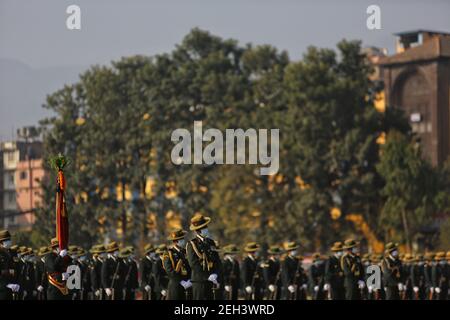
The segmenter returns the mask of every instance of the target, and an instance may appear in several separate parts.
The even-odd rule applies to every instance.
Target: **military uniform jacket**
[[[168,288],[168,299],[174,299],[179,300],[185,298],[185,291],[180,283],[183,279],[185,281],[190,279],[191,273],[190,267],[186,258],[185,255],[184,249],[180,250],[178,247],[168,248],[167,254],[164,255],[163,262],[164,268],[167,274],[169,279]]]
[[[10,298],[9,295],[11,295],[11,290],[5,286],[11,283],[15,283],[15,279],[16,273],[13,260],[8,249],[0,248],[0,298],[5,299]]]
[[[215,244],[213,240],[209,238],[203,238],[197,235],[195,238],[188,242],[186,246],[187,256],[188,261],[191,268],[192,273],[191,278],[192,282],[206,282],[211,274],[215,274],[220,275],[221,265],[221,261]]]
[[[112,288],[116,290],[121,290],[123,287],[124,277],[119,258],[110,256],[106,259],[102,265],[101,275],[102,283],[103,288]]]
[[[300,286],[306,282],[304,270],[301,265],[301,263],[296,257],[288,256],[284,260],[282,264],[282,281],[283,287],[287,288],[290,285],[295,285]]]
[[[281,285],[281,264],[279,260],[277,259],[269,259],[264,263],[263,268],[263,272],[265,284],[266,288],[270,285],[282,286]]]
[[[326,261],[325,272],[325,282],[330,284],[332,288],[333,287],[338,287],[343,286],[344,279],[343,274],[344,276],[339,260],[336,256],[330,256],[328,260]]]
[[[225,258],[227,259],[224,259],[222,264],[223,270],[223,277],[224,285],[228,285],[233,287],[234,288],[239,288],[240,282],[240,268],[238,260],[232,259]]]
[[[344,280],[344,287],[353,287],[357,285],[358,281],[363,280],[364,278],[363,266],[358,256],[348,253],[347,253],[342,256],[341,261],[341,267],[343,271],[345,279]]]
[[[382,262],[383,282],[385,287],[397,287],[399,283],[403,283],[405,279],[404,278],[401,261],[398,259],[394,259],[389,256],[384,258]]]
[[[155,286],[155,292],[159,294],[162,290],[166,290],[168,286],[168,277],[163,265],[163,262],[162,258],[157,258],[154,264],[153,265],[153,270],[152,270]]]
[[[141,288],[144,289],[147,285],[153,288],[154,286],[154,280],[152,275],[152,271],[154,262],[150,257],[147,256],[142,259],[141,260],[140,266],[141,282]]]
[[[432,267],[431,273],[431,277],[432,287],[439,287],[442,291],[446,293],[449,287],[449,264],[441,265],[438,263]]]
[[[34,265],[32,262],[28,261],[24,261],[22,267],[22,272],[20,276],[21,280],[21,284],[22,288],[21,289],[28,296],[24,298],[30,298],[32,295],[36,287],[36,280],[35,276]]]
[[[91,263],[89,268],[91,284],[92,291],[94,292],[102,288],[102,283],[101,276],[102,266],[103,262],[98,258],[94,258]]]
[[[47,276],[45,266],[45,264],[42,257],[35,262],[34,273],[35,271],[36,287],[42,286],[46,291],[48,285]]]
[[[58,299],[65,295],[61,290],[65,288],[67,290],[65,283],[62,279],[62,273],[66,271],[68,265],[70,264],[71,260],[69,256],[62,257],[58,254],[52,252],[48,254],[44,257],[45,264],[45,268],[47,272],[47,276],[49,280],[48,292],[47,292],[49,300]]]
[[[126,260],[122,260],[124,276],[124,285],[126,289],[137,289],[139,285],[138,280],[138,269],[137,265],[135,261],[131,259],[124,259]]]
[[[241,270],[242,274],[242,279],[244,287],[251,286],[255,288],[259,288],[263,287],[263,283],[264,279],[262,270],[262,266],[260,266],[257,259],[254,259],[248,256],[243,259]]]
[[[420,288],[426,286],[425,267],[424,265],[412,265],[411,268],[411,274],[412,286],[416,286]]]

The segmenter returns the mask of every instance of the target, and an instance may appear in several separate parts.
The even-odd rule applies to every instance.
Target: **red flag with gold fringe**
[[[65,198],[66,183],[63,169],[68,163],[65,157],[61,155],[59,155],[51,160],[52,165],[57,171],[57,177],[56,200],[56,235],[59,242],[59,246],[60,250],[68,248],[69,232],[68,214],[66,205]]]

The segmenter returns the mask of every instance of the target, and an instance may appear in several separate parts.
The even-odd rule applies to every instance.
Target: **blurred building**
[[[450,130],[449,126],[450,118],[450,33],[421,30],[396,33],[396,54],[389,56],[381,57],[377,63],[380,68],[379,74],[384,84],[384,94],[386,101],[386,105],[401,108],[409,119],[412,129],[416,134],[418,143],[420,143],[423,154],[433,165],[442,164],[448,158],[450,151]]]
[[[38,136],[32,127],[22,129],[18,132],[20,138],[15,141],[2,142],[0,146],[0,155],[1,159],[0,174],[0,226],[12,230],[20,230],[29,229],[34,222],[34,209],[39,205],[41,197],[41,191],[40,182],[45,176],[42,159],[42,142],[38,140]]]

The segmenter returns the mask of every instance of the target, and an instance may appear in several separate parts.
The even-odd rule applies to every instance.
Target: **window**
[[[27,179],[27,172],[25,171],[21,171],[20,174],[20,179],[23,180]]]

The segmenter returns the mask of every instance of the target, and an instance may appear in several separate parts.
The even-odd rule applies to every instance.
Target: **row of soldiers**
[[[106,245],[95,245],[89,253],[79,246],[69,246],[68,250],[60,250],[57,239],[52,239],[49,247],[42,247],[35,253],[31,248],[12,246],[9,231],[0,231],[0,299],[39,300],[71,299],[76,300],[132,300],[140,297],[145,300],[219,300],[223,299],[234,300],[241,298],[249,300],[276,299],[296,300],[315,299],[351,300],[374,299],[446,300],[449,295],[450,262],[450,252],[440,252],[436,254],[400,256],[397,243],[388,243],[384,255],[360,255],[358,243],[352,239],[332,244],[330,257],[324,257],[317,253],[312,256],[311,264],[307,267],[298,251],[300,245],[291,241],[284,246],[270,246],[265,259],[260,258],[261,247],[255,242],[248,243],[244,248],[244,257],[239,260],[240,250],[236,245],[228,245],[221,248],[211,238],[208,228],[211,218],[196,214],[191,221],[190,229],[195,236],[187,242],[185,230],[176,230],[169,235],[170,246],[162,245],[155,247],[149,243],[144,249],[144,257],[138,262],[132,247],[120,248],[115,241]],[[78,288],[72,288],[65,283],[70,280],[69,266],[77,266],[79,270]],[[371,281],[369,267],[379,267],[379,281]]]

